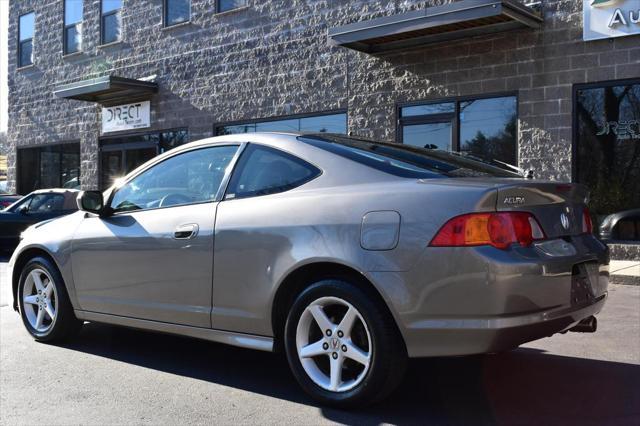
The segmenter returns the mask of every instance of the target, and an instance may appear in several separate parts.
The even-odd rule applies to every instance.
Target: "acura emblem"
[[[569,229],[570,225],[569,217],[564,213],[561,213],[560,217],[561,223],[564,229],[567,230]]]

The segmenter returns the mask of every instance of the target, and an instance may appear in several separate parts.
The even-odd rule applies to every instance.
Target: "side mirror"
[[[76,200],[79,210],[100,215],[102,215],[104,210],[104,202],[102,193],[99,191],[82,191],[78,196]]]
[[[18,212],[23,215],[26,215],[28,212],[28,206],[23,206],[19,208]]]

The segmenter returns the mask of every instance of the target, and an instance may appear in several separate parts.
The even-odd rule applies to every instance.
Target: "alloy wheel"
[[[354,388],[362,382],[368,373],[372,358],[372,345],[369,329],[361,314],[353,305],[338,297],[323,297],[314,301],[306,307],[299,319],[296,331],[296,344],[298,357],[303,368],[310,379],[317,385],[326,390],[334,392],[344,392]]]
[[[58,307],[58,301],[57,292],[53,280],[48,272],[40,268],[36,268],[30,271],[23,284],[23,305],[26,318],[33,329],[39,333],[47,333],[54,325],[57,317]]]

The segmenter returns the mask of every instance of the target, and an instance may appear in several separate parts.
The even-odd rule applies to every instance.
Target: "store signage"
[[[140,102],[122,105],[106,107],[102,107],[102,133],[112,132],[150,127],[150,100]]]
[[[629,121],[611,121],[602,123],[600,128],[595,136],[600,136],[614,134],[618,140],[628,140],[632,139],[636,140],[640,140],[640,120],[631,120]]]
[[[584,41],[635,35],[640,35],[640,0],[583,0],[583,37]]]

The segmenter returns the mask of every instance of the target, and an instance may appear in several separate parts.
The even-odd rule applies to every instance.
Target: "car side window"
[[[116,212],[182,205],[213,201],[219,189],[225,174],[225,170],[232,160],[238,149],[238,145],[224,145],[197,149],[179,154],[169,158],[155,165],[133,178],[116,191],[110,204],[111,208]]]
[[[303,160],[294,156],[276,149],[260,145],[250,144],[243,153],[231,178],[226,194],[225,199],[242,198],[272,194],[287,191],[308,182],[322,173],[319,169]]]
[[[16,212],[20,211],[26,208],[28,211],[28,208],[33,198],[33,196],[27,196],[22,199],[21,199],[19,203],[13,206],[11,211]]]
[[[45,213],[61,211],[63,206],[64,200],[64,196],[60,194],[35,194],[29,206],[28,211],[31,213]]]

